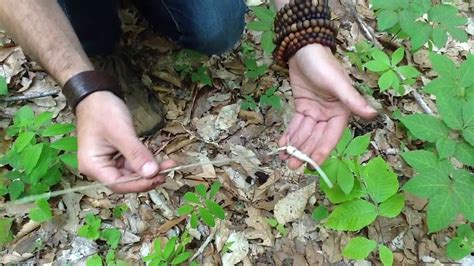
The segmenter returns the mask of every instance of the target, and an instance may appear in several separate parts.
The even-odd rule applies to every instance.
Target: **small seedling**
[[[178,215],[190,215],[190,224],[192,228],[197,228],[200,220],[210,227],[214,227],[216,224],[216,219],[225,219],[225,212],[221,205],[215,202],[216,196],[221,186],[220,182],[214,182],[208,191],[203,184],[198,184],[195,188],[195,192],[189,192],[185,193],[184,198],[186,204],[182,205],[178,210]]]
[[[173,56],[174,65],[174,69],[179,73],[180,73],[181,79],[191,76],[191,80],[196,83],[212,86],[212,78],[210,77],[208,68],[204,65],[207,60],[206,56],[193,50],[187,49],[181,50]]]
[[[257,106],[257,104],[251,95],[244,95],[245,100],[241,103],[241,109],[246,110],[256,110]]]
[[[245,67],[245,73],[244,73],[247,78],[251,80],[255,80],[266,73],[267,71],[268,66],[263,64],[259,66],[257,63],[256,55],[254,49],[254,47],[248,42],[243,42],[242,45],[242,49],[243,59]]]
[[[161,239],[155,239],[153,243],[153,251],[148,255],[144,259],[144,261],[149,263],[149,265],[163,266],[170,265],[178,265],[184,263],[191,257],[192,253],[186,250],[186,245],[192,241],[192,237],[191,237],[186,230],[179,238],[176,236],[170,238],[166,244],[162,247]]]
[[[279,111],[282,107],[281,103],[281,99],[280,96],[276,95],[275,94],[278,88],[277,86],[272,86],[266,90],[264,95],[261,96],[259,102],[260,106],[269,106]]]
[[[113,217],[116,218],[120,218],[123,214],[124,213],[128,210],[129,210],[128,206],[125,204],[121,204],[114,207],[113,212]]]
[[[272,7],[268,8],[261,6],[250,7],[257,19],[248,23],[247,26],[248,29],[262,32],[261,41],[262,48],[267,55],[271,55],[275,48],[275,44],[273,43],[273,39],[275,35],[273,28],[274,20],[276,15],[276,11]]]
[[[284,224],[280,224],[275,218],[269,218],[266,220],[269,225],[274,228],[284,237],[286,237],[288,233],[288,231],[285,226]]]
[[[349,58],[352,64],[356,66],[359,70],[360,71],[364,71],[365,69],[364,64],[368,62],[372,59],[371,54],[374,49],[375,49],[372,44],[367,41],[364,41],[357,43],[354,48],[354,51],[348,52],[346,52],[346,54]]]

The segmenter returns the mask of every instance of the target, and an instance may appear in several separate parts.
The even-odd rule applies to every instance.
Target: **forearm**
[[[71,77],[78,73],[94,69],[82,48],[80,43],[71,26],[68,20],[62,11],[56,0],[0,0],[0,27],[4,28],[9,35],[26,51],[29,56],[38,61],[57,81],[62,86]]]
[[[290,2],[290,0],[274,0],[274,3],[277,10],[281,9],[284,5]]]

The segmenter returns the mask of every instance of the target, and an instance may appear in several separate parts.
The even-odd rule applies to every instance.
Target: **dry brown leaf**
[[[249,239],[262,239],[261,245],[272,247],[273,245],[274,237],[271,228],[266,221],[266,218],[263,216],[261,211],[253,207],[249,207],[247,210],[248,218],[245,219],[245,222],[250,228],[245,231],[245,236]]]
[[[275,207],[274,211],[275,217],[280,224],[285,224],[296,220],[301,218],[304,213],[304,210],[308,200],[315,192],[316,185],[315,181],[307,186],[300,189],[296,191],[290,193],[284,198],[278,201]]]

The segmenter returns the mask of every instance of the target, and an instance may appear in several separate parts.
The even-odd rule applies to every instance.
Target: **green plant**
[[[186,250],[186,245],[192,241],[192,237],[186,231],[181,235],[180,239],[176,236],[170,238],[166,244],[162,247],[161,239],[155,239],[153,243],[153,251],[143,259],[150,264],[147,265],[154,266],[179,265],[187,261],[191,257],[192,253]],[[195,265],[195,263],[191,263],[191,265]]]
[[[183,79],[188,76],[191,76],[191,80],[194,82],[200,83],[205,85],[212,86],[212,79],[209,73],[208,69],[204,64],[207,59],[205,55],[190,49],[182,49],[177,53],[173,55],[174,68],[180,75],[182,80]]]
[[[113,212],[113,216],[114,218],[118,218],[122,216],[124,212],[125,213],[128,209],[129,210],[128,206],[125,204],[120,204],[115,207],[114,206]]]
[[[325,221],[325,224],[328,228],[340,231],[357,231],[369,225],[379,216],[390,218],[396,217],[403,209],[405,199],[403,195],[398,193],[399,185],[397,176],[391,169],[387,163],[380,157],[372,159],[363,165],[360,161],[360,156],[367,150],[370,139],[368,135],[352,138],[350,131],[346,129],[341,139],[332,153],[322,167],[330,179],[335,184],[333,188],[329,188],[324,182],[320,182],[320,187],[331,202],[336,205]],[[307,169],[306,171],[311,174],[317,174],[317,172]]]
[[[378,25],[378,29],[384,31],[396,34],[406,35],[410,37],[412,46],[412,50],[417,50],[423,46],[426,42],[430,41],[439,48],[443,48],[447,41],[448,33],[455,39],[465,43],[468,39],[467,33],[461,28],[467,23],[467,19],[459,15],[456,7],[448,4],[441,4],[433,5],[431,0],[397,0],[393,1],[379,0],[371,0],[372,9],[376,11]]]
[[[49,220],[53,217],[51,208],[48,203],[46,199],[40,199],[36,201],[36,203],[37,207],[30,210],[29,215],[30,219],[31,219],[38,222],[44,222]]]
[[[276,86],[272,86],[265,91],[265,92],[260,98],[259,102],[260,106],[269,106],[277,110],[281,110],[282,107],[281,102],[281,98],[277,95],[275,95],[275,93],[278,89],[278,87]]]
[[[463,258],[474,252],[474,231],[471,224],[464,224],[458,226],[456,233],[456,237],[455,237],[447,244],[446,249],[446,254],[450,259],[458,260]]]
[[[269,218],[266,220],[269,225],[274,228],[284,237],[286,237],[288,235],[288,231],[285,226],[284,224],[280,224],[275,218]]]
[[[378,80],[378,85],[381,91],[385,91],[391,88],[393,88],[398,94],[403,95],[405,91],[404,86],[407,85],[412,85],[416,82],[416,78],[420,76],[421,74],[415,67],[407,65],[397,66],[405,58],[405,51],[403,47],[399,47],[390,57],[385,53],[379,49],[372,49],[370,53],[372,60],[362,65],[370,71],[376,73],[380,76]]]
[[[241,105],[241,109],[246,110],[256,110],[257,106],[257,104],[251,95],[244,95],[244,101],[242,101]]]
[[[367,41],[363,41],[356,44],[355,43],[354,50],[352,51],[346,52],[346,54],[349,58],[352,64],[356,66],[360,72],[365,70],[364,64],[371,60],[372,58],[371,54],[374,49],[375,49],[372,44]]]
[[[106,265],[127,265],[124,261],[116,259],[116,250],[120,242],[121,236],[122,236],[120,230],[116,228],[109,228],[101,229],[102,221],[100,218],[95,216],[91,214],[87,214],[85,218],[85,224],[78,229],[78,235],[94,241],[99,240],[105,241],[108,246],[111,248],[107,250],[106,258],[105,256]],[[87,259],[86,264],[93,266],[98,265],[102,265],[103,259],[99,254],[95,254]]]
[[[370,253],[378,247],[378,251],[379,257],[384,266],[390,265],[389,266],[393,265],[393,252],[387,247],[385,245],[379,244],[378,245],[376,241],[370,240],[364,237],[356,237],[351,239],[347,245],[344,248],[342,253],[344,257],[351,259],[360,260],[366,259]]]
[[[242,43],[242,50],[243,60],[245,68],[245,75],[248,79],[255,80],[267,72],[267,70],[268,66],[264,64],[262,65],[258,65],[255,53],[254,48],[250,43],[246,41]]]
[[[0,247],[1,247],[7,244],[12,240],[13,240],[13,234],[11,233],[11,229],[13,221],[13,219],[11,218],[4,217],[0,217],[0,232],[2,232],[0,235]]]
[[[312,216],[313,220],[318,221],[316,222],[323,220],[329,216],[329,212],[327,208],[325,206],[321,205],[317,206],[319,207],[314,208],[312,212]]]
[[[215,202],[217,193],[220,189],[221,185],[219,182],[214,182],[211,186],[209,190],[202,184],[195,186],[195,192],[189,192],[185,193],[184,198],[186,204],[183,204],[177,211],[179,216],[186,215],[190,215],[190,224],[192,228],[197,228],[200,220],[210,227],[214,227],[216,224],[216,219],[225,219],[225,212],[223,208],[219,204]]]
[[[248,29],[262,32],[261,41],[262,48],[266,54],[271,55],[275,48],[275,44],[273,43],[273,39],[275,35],[273,28],[274,19],[276,15],[276,11],[272,7],[268,8],[261,6],[250,7],[257,19],[248,23],[247,26]]]
[[[8,94],[8,86],[5,78],[6,77],[0,76],[0,96],[3,96]]]
[[[77,141],[75,137],[64,137],[76,128],[71,124],[58,124],[52,123],[52,113],[45,112],[36,116],[30,107],[24,106],[16,112],[13,121],[13,125],[7,128],[6,132],[9,137],[16,138],[9,151],[4,156],[0,158],[0,166],[8,166],[11,170],[0,179],[0,197],[8,194],[11,201],[27,195],[32,195],[47,192],[53,186],[59,183],[63,176],[67,171],[67,166],[71,168],[77,168]],[[51,142],[50,137],[59,138]]]

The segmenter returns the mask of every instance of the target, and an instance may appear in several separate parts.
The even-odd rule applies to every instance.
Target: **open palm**
[[[370,119],[375,116],[376,112],[354,88],[348,75],[329,49],[317,44],[311,44],[301,49],[289,61],[290,80],[295,100],[295,114],[286,131],[279,141],[280,146],[285,146],[289,143],[309,156],[319,164],[322,164],[337,143],[348,121],[350,114],[354,113],[364,118]],[[300,167],[303,162],[295,158],[290,158],[289,167],[293,169]],[[282,159],[288,159],[288,154],[281,154]]]

